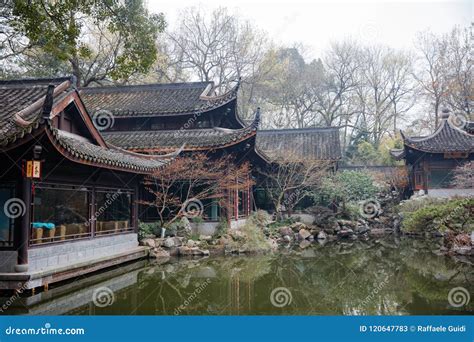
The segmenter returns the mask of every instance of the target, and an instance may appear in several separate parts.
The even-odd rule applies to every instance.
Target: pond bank
[[[124,314],[143,315],[384,315],[440,314],[455,315],[474,314],[473,302],[457,303],[450,302],[451,290],[462,288],[471,292],[474,281],[472,266],[452,258],[436,255],[432,251],[437,245],[431,242],[412,238],[390,236],[383,239],[359,240],[336,240],[322,245],[316,242],[303,249],[294,245],[279,248],[278,252],[251,256],[234,255],[190,258],[171,257],[163,264],[157,261],[146,261],[117,268],[116,274],[108,272],[99,274],[80,286],[63,285],[24,301],[15,301],[16,309],[11,308],[4,314],[29,314],[108,315]],[[105,300],[98,302],[97,294],[103,294]]]

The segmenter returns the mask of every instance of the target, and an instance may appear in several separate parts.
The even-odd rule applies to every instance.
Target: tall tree
[[[268,44],[266,35],[248,21],[241,19],[238,15],[229,13],[226,8],[218,8],[208,15],[201,9],[192,7],[183,11],[180,21],[176,29],[168,33],[167,48],[171,61],[168,65],[187,74],[189,79],[197,79],[201,81],[214,82],[217,92],[224,92],[234,85],[237,80],[242,79],[240,100],[241,110],[245,114],[253,104],[255,82],[259,81],[261,69],[259,66],[264,56]]]
[[[23,55],[22,66],[26,68],[41,57],[48,59],[56,64],[67,63],[66,69],[76,76],[78,85],[87,85],[108,79],[117,80],[126,79],[134,74],[147,72],[156,60],[157,51],[155,43],[158,33],[164,30],[165,22],[162,14],[149,14],[142,0],[107,0],[103,1],[93,0],[53,1],[42,0],[34,1],[14,0],[9,9],[10,15],[2,21],[2,26],[7,27],[3,36],[3,47],[9,47],[2,50],[3,57],[10,55]]]

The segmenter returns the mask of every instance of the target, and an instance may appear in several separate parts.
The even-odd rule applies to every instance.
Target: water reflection
[[[285,250],[275,255],[247,257],[226,257],[195,260],[177,259],[163,265],[148,263],[139,268],[84,288],[37,301],[27,311],[31,314],[49,313],[88,315],[92,314],[155,315],[223,315],[285,314],[342,315],[473,314],[473,302],[461,308],[452,308],[448,302],[448,294],[451,288],[462,286],[472,293],[474,276],[472,264],[436,255],[431,251],[434,247],[413,239],[376,242],[326,245],[322,246],[315,244],[307,249]],[[92,302],[91,291],[101,286],[106,286],[113,290],[114,298],[110,305],[99,307]],[[272,290],[284,288],[279,298],[271,298]]]

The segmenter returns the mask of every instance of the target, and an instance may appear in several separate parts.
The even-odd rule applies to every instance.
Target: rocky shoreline
[[[140,244],[150,248],[149,257],[158,260],[165,261],[172,257],[200,257],[224,255],[249,255],[275,252],[280,248],[294,247],[304,249],[315,243],[322,245],[333,242],[367,241],[371,240],[382,241],[389,236],[399,237],[404,236],[436,240],[439,249],[433,251],[436,255],[474,257],[474,249],[472,243],[474,235],[462,234],[453,237],[448,234],[431,233],[423,234],[416,234],[404,232],[400,229],[400,223],[402,219],[399,214],[386,214],[375,218],[351,220],[343,219],[334,219],[323,225],[314,224],[310,225],[298,221],[287,225],[271,221],[258,228],[262,230],[264,239],[260,245],[249,247],[248,242],[249,238],[248,232],[239,230],[231,230],[219,237],[206,235],[192,236],[172,236],[161,238],[151,235],[141,240]]]

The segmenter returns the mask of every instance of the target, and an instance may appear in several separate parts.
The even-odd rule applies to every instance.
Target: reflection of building
[[[143,176],[154,172],[171,160],[173,155],[157,157],[133,153],[108,145],[92,122],[71,79],[0,81],[0,150],[3,162],[0,166],[0,282],[0,288],[19,288],[18,283],[23,281],[28,289],[40,286],[145,256],[145,250],[138,246],[137,236],[138,214],[137,205],[138,187]],[[31,169],[30,165],[35,165],[36,170]]]
[[[446,196],[465,193],[470,190],[452,189],[451,183],[454,169],[465,162],[470,161],[474,159],[474,136],[469,124],[457,117],[448,113],[443,113],[442,122],[435,132],[427,136],[419,137],[408,137],[402,134],[404,142],[404,149],[391,150],[392,156],[399,160],[404,159],[409,172],[410,190],[414,191],[419,190],[423,190],[434,196]]]

